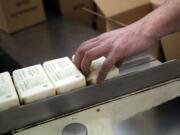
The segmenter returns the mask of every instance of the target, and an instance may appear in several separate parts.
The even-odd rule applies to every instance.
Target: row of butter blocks
[[[13,73],[13,82],[10,75],[8,72],[2,73],[0,75],[0,111],[8,109],[13,107],[18,106],[21,104],[26,104],[31,103],[38,100],[64,93],[73,90],[84,87],[86,86],[86,82],[90,84],[92,84],[96,83],[96,79],[98,75],[100,69],[105,60],[105,56],[93,61],[90,68],[91,72],[87,79],[85,77],[80,71],[67,56],[63,58],[57,59],[49,61],[44,63],[43,66],[39,65],[36,65],[21,69],[15,70]],[[108,74],[106,78],[106,80],[114,77],[119,75],[119,70],[118,68],[114,66]],[[13,83],[14,80],[14,85]]]

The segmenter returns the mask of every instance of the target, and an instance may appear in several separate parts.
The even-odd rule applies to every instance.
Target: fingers
[[[96,37],[94,38],[93,38],[82,43],[80,47],[85,45],[89,43],[95,42],[100,38]]]
[[[95,41],[87,44],[85,44],[78,49],[75,54],[75,60],[74,60],[76,65],[80,70],[81,66],[81,63],[86,51],[89,50],[94,47],[98,46],[98,42]]]
[[[102,67],[98,75],[97,82],[98,83],[100,83],[105,80],[106,77],[108,73],[112,68],[115,63],[116,60],[115,59],[113,54],[111,53],[107,58],[102,66]]]
[[[86,75],[88,75],[90,71],[90,66],[93,60],[100,58],[100,57],[106,55],[104,54],[108,53],[108,47],[104,46],[107,44],[102,45],[104,44],[98,46],[94,48],[93,48],[90,50],[86,52],[82,60],[81,65],[82,72]]]
[[[102,44],[102,42],[110,40],[104,35],[106,34],[103,34],[95,38],[89,40],[81,44],[77,51],[76,50],[75,57],[75,63],[78,68],[80,68],[82,60],[85,54],[85,52],[86,52],[92,48],[93,48],[101,44]]]
[[[120,50],[114,49],[114,51],[113,49],[107,58],[102,66],[102,67],[98,75],[97,82],[98,83],[100,83],[105,80],[106,77],[109,72],[113,67],[114,65],[118,64],[119,66],[123,63],[124,57]]]

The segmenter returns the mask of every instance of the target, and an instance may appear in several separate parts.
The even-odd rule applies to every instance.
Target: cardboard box
[[[60,8],[60,10],[63,16],[66,18],[80,22],[83,24],[84,24],[92,28],[93,27],[93,23],[94,15],[91,14],[86,12],[87,11],[84,11],[80,8],[83,6],[87,7],[88,9],[95,10],[92,8],[94,8],[93,4],[93,0],[59,0]]]
[[[166,61],[174,59],[179,59],[180,61],[180,32],[176,32],[178,33],[171,34],[161,39],[161,44],[163,51]],[[151,0],[152,4],[153,4],[153,8],[157,8],[163,4],[166,0]]]
[[[38,23],[44,21],[45,19],[45,14],[44,12],[42,0],[0,0],[0,29],[1,29],[9,33],[12,33],[20,30]]]
[[[153,9],[155,9],[162,5],[166,0],[150,0],[151,4],[152,2]]]
[[[122,27],[118,25],[104,19],[98,17],[81,9],[80,7],[82,6],[99,13],[103,15],[104,17],[114,19],[114,20],[122,22],[126,24],[130,24],[138,20],[144,16],[152,10],[152,6],[149,0],[125,0],[127,1],[121,0],[112,0],[110,1],[104,0],[60,0],[60,8],[63,16],[64,16],[73,20],[76,20],[85,24],[91,27],[92,29],[92,24],[96,23],[96,28],[101,32],[109,31],[120,27]]]
[[[97,6],[99,6],[98,12],[102,14],[108,18],[127,24],[127,25],[132,23],[140,19],[149,13],[153,10],[151,2],[146,0],[137,1],[133,0],[124,1],[116,0],[112,0],[115,2],[109,1],[105,3],[107,4],[102,3],[102,0],[96,0],[97,4]],[[121,26],[109,21],[105,20],[101,18],[98,18],[97,21],[97,28],[100,32],[104,32],[113,30],[121,27]],[[156,42],[155,45],[154,44],[150,50],[152,55],[152,56],[158,59],[160,59],[163,57],[160,50],[161,50],[161,47],[160,42]],[[115,4],[111,4],[111,2],[113,3]]]
[[[161,49],[162,51],[161,42],[159,41],[155,43],[154,44],[150,49],[151,55],[155,58],[159,60],[162,60],[163,59],[163,55]]]
[[[179,32],[169,35],[161,39],[163,51],[165,55],[165,57],[167,61],[169,60],[176,59],[180,60],[180,30]]]
[[[151,11],[152,11],[152,7],[151,3],[147,0],[125,0],[127,1],[119,0],[115,0],[107,1],[99,0],[95,0],[96,4],[98,8],[98,12],[103,15],[107,18],[115,20],[123,23],[127,25],[128,25],[140,19],[146,15]],[[113,30],[121,27],[121,26],[112,22],[98,17],[97,20],[97,28],[100,32],[104,32]]]
[[[112,18],[114,20],[127,24],[127,25],[132,23],[140,19],[149,13],[153,10],[151,2],[145,0],[143,1],[134,1],[132,2],[131,0],[127,1],[118,1],[114,0],[118,4],[114,4],[117,5],[113,7],[113,9],[108,11],[109,7],[110,9],[112,8],[109,0],[107,4],[106,2],[107,6],[101,5],[103,3],[98,4],[102,6],[100,7],[105,10],[98,10],[98,12],[102,14],[108,18]],[[97,19],[98,30],[102,32],[109,31],[116,29],[121,27],[121,26],[109,21],[100,18]],[[161,48],[160,43],[161,42],[156,42],[152,47],[150,50],[152,55],[153,56],[158,59],[160,59],[162,56],[160,49]],[[100,0],[98,1],[102,2]],[[114,7],[116,8],[115,10]],[[118,8],[121,7],[120,9]],[[107,10],[107,14],[106,12]],[[120,5],[122,6],[119,6]],[[122,8],[123,7],[125,8]]]

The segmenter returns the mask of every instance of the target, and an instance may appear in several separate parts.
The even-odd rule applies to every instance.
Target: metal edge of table
[[[102,84],[89,86],[75,91],[72,91],[62,95],[58,95],[54,97],[49,98],[26,105],[0,112],[0,134],[10,133],[12,131],[34,124],[50,119],[54,117],[62,116],[66,114],[70,113],[95,105],[102,103],[106,101],[132,93],[142,89],[162,83],[180,77],[180,62],[176,61],[171,61],[163,64],[159,66],[155,67],[139,72],[128,75],[124,77],[119,77],[103,82]],[[131,85],[128,84],[131,83]]]

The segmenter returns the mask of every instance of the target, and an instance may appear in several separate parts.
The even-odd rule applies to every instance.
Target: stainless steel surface
[[[126,95],[140,92],[147,91],[145,88],[151,87],[155,85],[163,83],[170,80],[175,79],[180,77],[180,64],[176,61],[170,61],[172,62],[165,63],[159,66],[125,76],[126,77],[118,77],[111,80],[106,81],[103,83],[98,85],[94,85],[75,91],[67,93],[63,95],[59,95],[45,100],[40,101],[27,105],[12,109],[6,111],[0,112],[0,128],[1,126],[0,134],[6,133],[23,127],[35,125],[46,120],[57,117],[62,117],[65,115],[73,113],[83,109],[86,109],[90,107],[106,103],[113,99],[120,98]],[[131,82],[131,85],[128,83]]]
[[[126,96],[119,99],[113,100],[104,104],[94,107],[66,116],[46,122],[36,126],[21,130],[13,135],[56,135],[62,132],[63,128],[72,123],[81,123],[87,127],[88,135],[120,135],[123,133],[123,129],[128,133],[130,127],[126,129],[126,125],[119,129],[119,123],[123,123],[124,120],[131,118],[140,112],[144,112],[164,103],[180,96],[180,78],[175,80],[174,80],[161,84],[155,86],[150,88],[146,91],[141,92]],[[155,135],[152,133],[164,133],[161,131],[155,132],[151,132],[154,127],[158,125],[158,121],[157,121],[150,116],[147,120],[153,120],[152,127],[147,126],[146,130],[140,135]],[[136,127],[143,127],[141,128],[137,128],[137,131],[142,129],[148,125],[148,121],[144,121],[147,123],[132,123],[136,132]],[[167,112],[163,112],[170,116],[169,112],[172,110],[167,110]],[[158,127],[162,129],[166,128],[166,123],[163,127]],[[137,134],[132,132],[131,132],[131,135]],[[142,125],[135,125],[137,124],[144,124]],[[169,127],[172,125],[167,125]],[[160,113],[159,115],[161,115],[161,111]]]
[[[122,78],[120,77],[106,82],[98,86],[91,86],[75,92],[69,93],[51,98],[28,105],[2,112],[0,112],[0,134],[7,133],[14,130],[28,126],[32,127],[46,120],[57,117],[62,117],[66,114],[70,114],[88,107],[105,103],[110,100],[142,89],[148,87],[173,79],[179,76],[179,64],[174,64],[172,67],[168,64],[166,68],[159,68],[152,70],[144,71],[141,73],[136,73]],[[0,47],[20,64],[24,67],[39,63],[42,63],[47,60],[59,58],[58,57],[71,56],[82,41],[83,41],[98,35],[98,33],[90,29],[78,24],[66,21],[61,18],[55,18],[49,22],[38,25],[29,29],[10,36],[0,32]],[[152,109],[152,110],[138,115],[126,121],[117,123],[114,126],[117,135],[136,135],[155,135],[173,135],[180,134],[179,129],[179,110],[176,109],[177,103],[174,108],[162,107],[162,111],[157,111],[160,109]],[[126,82],[132,82],[131,86]],[[145,62],[149,61],[144,58]],[[173,115],[173,119],[171,120],[172,115]],[[160,72],[164,69],[164,72]],[[137,127],[137,121],[139,122]],[[157,112],[159,112],[157,116]]]
[[[62,135],[87,135],[87,129],[83,124],[77,123],[74,123],[70,124],[65,127],[64,128],[62,132]]]
[[[128,75],[129,74],[142,71],[147,69],[161,65],[162,63],[156,60],[154,60],[150,62],[145,63],[147,62],[143,63],[145,64],[140,64],[136,63],[136,66],[131,66],[131,64],[128,68],[126,65],[126,68],[122,67],[120,67],[120,76]]]
[[[54,17],[46,22],[35,26],[17,33],[10,35],[0,32],[0,47],[4,51],[10,56],[20,65],[23,67],[31,66],[37,64],[41,64],[45,61],[58,58],[67,56],[71,57],[82,42],[91,38],[98,36],[100,33],[87,27],[77,23],[66,20],[61,17],[57,16],[58,17]],[[131,66],[135,66],[138,64],[147,62],[147,63],[151,61],[152,60],[149,52],[145,52],[139,56],[127,59],[127,61],[130,61],[124,63],[124,67]]]
[[[99,33],[87,27],[77,23],[66,20],[65,20],[61,17],[57,16],[46,22],[32,27],[28,29],[26,29],[13,35],[9,35],[2,32],[0,32],[0,48],[8,54],[15,60],[23,67],[31,66],[35,64],[43,63],[45,61],[53,59],[56,59],[60,57],[69,56],[71,57],[80,44],[84,41],[94,37],[98,35]]]
[[[152,109],[136,115],[124,121],[114,124],[114,129],[116,133],[115,135],[180,135],[180,98],[176,98],[176,99],[161,105],[157,107]]]

